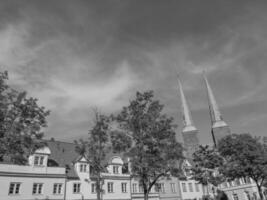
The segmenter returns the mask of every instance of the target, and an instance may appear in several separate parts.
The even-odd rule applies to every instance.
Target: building
[[[207,91],[209,106],[210,117],[212,126],[211,128],[211,132],[215,148],[217,145],[219,140],[224,137],[230,134],[230,129],[223,119],[216,101],[214,96],[213,91],[212,91],[206,76],[204,72],[203,75]]]
[[[202,199],[202,198],[204,194],[204,186],[193,179],[190,172],[190,168],[191,168],[193,163],[192,158],[193,153],[197,150],[200,144],[199,145],[198,131],[194,124],[189,106],[185,96],[181,82],[178,77],[179,90],[180,92],[182,113],[183,119],[183,124],[182,135],[184,143],[183,142],[185,150],[184,155],[186,159],[182,164],[182,167],[185,175],[185,179],[183,180],[179,180],[179,185],[181,193],[181,198],[184,200]]]
[[[0,164],[0,185],[2,186],[0,190],[0,200],[35,200],[39,199],[68,200],[81,199],[85,200],[90,199],[96,199],[95,177],[90,175],[90,165],[86,158],[82,157],[75,152],[75,144],[55,141],[47,141],[47,146],[41,149],[38,149],[34,154],[29,157],[28,165]],[[131,194],[131,180],[129,172],[124,172],[122,168],[124,163],[121,157],[114,155],[107,160],[107,165],[106,172],[101,173],[104,179],[103,186],[103,199],[112,200],[128,200],[132,199]]]
[[[227,182],[220,184],[218,188],[211,185],[210,184],[207,188],[203,188],[203,194],[207,195],[208,194],[214,195],[217,189],[224,191],[230,199],[235,200],[247,200],[258,199],[259,197],[258,191],[255,183],[251,179],[247,178],[239,179],[233,181]],[[214,95],[207,78],[203,72],[203,77],[205,84],[207,93],[211,123],[211,133],[213,141],[214,146],[216,147],[220,139],[230,134],[231,134],[230,128],[227,124],[223,119],[217,103],[215,99]],[[183,115],[184,126],[182,132],[183,139],[185,148],[187,149],[186,155],[189,161],[192,156],[192,152],[199,146],[198,138],[198,131],[194,125],[189,107],[184,94],[182,86],[179,80],[179,84]],[[181,180],[181,193],[182,199],[190,199],[195,198],[191,195],[185,197],[184,191],[192,190],[194,183],[189,182],[192,180],[188,179],[183,182]]]
[[[29,157],[28,165],[16,165],[7,163],[3,164],[0,164],[0,200],[18,200],[41,199],[49,199],[62,200],[64,199],[66,178],[65,167],[53,166],[48,166],[47,164],[51,153],[50,148],[46,147],[39,150]]]
[[[229,127],[225,122],[223,119],[220,111],[216,101],[214,97],[213,91],[212,91],[206,76],[203,74],[204,79],[206,84],[207,91],[209,102],[210,117],[212,126],[211,127],[211,133],[213,138],[214,144],[215,148],[216,147],[219,140],[224,137],[230,134],[231,134],[230,128]],[[259,197],[258,191],[255,183],[249,178],[244,178],[242,179],[237,179],[234,181],[226,182],[220,185],[220,189],[224,191],[230,199],[237,200],[247,199],[248,200],[254,199],[258,199]]]
[[[134,200],[140,200],[144,199],[144,193],[143,186],[140,184],[138,179],[134,178],[132,178],[131,181],[131,199]],[[154,185],[151,190],[149,195],[149,199],[152,200],[160,200],[159,192],[155,187]]]
[[[259,196],[256,184],[249,178],[240,178],[242,179],[237,179],[233,181],[225,182],[219,185],[219,189],[223,190],[227,195],[230,199],[237,200],[253,200],[259,199]]]
[[[192,178],[191,171],[192,163],[193,163],[189,158],[182,163],[182,168],[185,173],[185,179],[183,180],[179,180],[179,184],[181,192],[181,198],[184,200],[201,200],[203,196],[205,193],[205,187],[197,181]]]
[[[190,158],[192,158],[192,154],[197,150],[199,146],[198,131],[195,126],[193,122],[190,109],[185,96],[184,93],[182,85],[178,77],[179,88],[181,100],[182,105],[181,106],[182,109],[183,123],[182,135],[184,143],[185,150],[185,157]]]
[[[181,200],[182,198],[180,189],[179,180],[177,177],[173,177],[171,176],[169,177],[165,177],[160,179],[156,185],[156,192],[160,193],[159,194],[159,199],[162,200]]]
[[[97,199],[96,188],[96,177],[90,173],[90,162],[85,158],[76,153],[75,148],[76,144],[56,141],[46,141],[46,147],[37,150],[34,154],[29,157],[27,165],[18,165],[7,163],[0,163],[0,192],[0,200],[49,200],[93,200]],[[110,153],[107,160],[103,161],[107,166],[105,171],[101,175],[104,181],[102,187],[103,190],[102,195],[102,200],[129,200],[134,199],[139,200],[144,198],[143,190],[138,181],[130,176],[130,170],[127,169],[128,161],[123,159],[121,156]],[[153,187],[149,195],[149,200],[180,200],[180,194],[177,177],[168,179],[161,179],[160,189]]]

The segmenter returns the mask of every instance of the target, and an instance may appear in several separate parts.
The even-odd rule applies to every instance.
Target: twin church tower
[[[198,129],[196,128],[192,119],[191,111],[190,110],[185,96],[181,82],[178,76],[178,80],[181,100],[182,105],[183,123],[182,136],[184,141],[184,145],[186,149],[188,158],[189,157],[191,157],[195,150],[198,148],[199,144],[198,133]],[[230,133],[230,129],[229,127],[223,120],[213,93],[206,76],[203,72],[203,76],[205,83],[207,92],[209,107],[211,122],[211,132],[213,140],[215,147],[217,146],[219,140]]]

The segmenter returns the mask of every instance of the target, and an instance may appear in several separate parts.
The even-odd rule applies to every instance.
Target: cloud
[[[51,87],[58,91],[61,91],[58,96],[64,97],[68,100],[64,106],[63,110],[67,111],[76,107],[77,106],[96,107],[100,107],[106,110],[116,110],[121,104],[120,99],[119,101],[120,96],[128,90],[135,85],[136,79],[134,75],[131,71],[126,61],[121,64],[121,65],[116,71],[110,74],[109,78],[104,81],[100,80],[96,83],[89,80],[86,84],[76,83],[70,80],[66,80],[52,79]],[[58,97],[55,95],[56,99]]]
[[[11,1],[1,2],[0,13],[0,60],[1,70],[8,69],[10,76],[10,84],[17,89],[29,91],[29,95],[39,98],[41,104],[52,110],[49,122],[48,136],[57,135],[61,139],[72,138],[87,132],[90,119],[90,107],[99,106],[105,113],[116,112],[132,98],[137,90],[142,91],[149,89],[155,90],[156,98],[160,99],[165,105],[165,111],[176,118],[176,122],[180,123],[179,107],[180,103],[177,88],[176,71],[180,74],[187,98],[195,115],[194,120],[203,132],[208,133],[209,124],[206,93],[201,74],[206,69],[210,83],[223,114],[231,120],[231,124],[240,123],[237,118],[241,119],[241,115],[234,117],[242,108],[242,115],[247,115],[245,122],[254,113],[245,106],[255,103],[255,110],[266,105],[267,76],[266,65],[267,61],[266,32],[266,4],[256,1],[230,1],[226,2],[210,0],[205,2],[187,1],[170,1],[166,4],[162,1],[148,1],[140,3],[133,1],[94,2],[90,1],[32,1],[30,3]],[[239,127],[234,125],[235,129]]]

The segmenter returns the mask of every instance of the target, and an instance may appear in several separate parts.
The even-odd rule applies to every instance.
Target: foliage
[[[219,152],[223,156],[225,160],[225,164],[220,170],[225,176],[231,179],[239,178],[244,177],[248,177],[252,178],[255,182],[258,188],[262,200],[263,198],[262,191],[262,187],[264,183],[267,179],[267,153],[266,149],[262,143],[257,139],[248,134],[234,134],[227,136],[220,141],[218,147]]]
[[[98,111],[95,111],[95,120],[93,128],[89,132],[89,137],[87,141],[81,140],[79,142],[75,141],[76,145],[76,151],[81,155],[88,159],[88,160],[90,164],[90,172],[92,176],[96,178],[96,185],[97,199],[100,200],[101,198],[102,188],[103,184],[103,180],[101,176],[101,173],[105,171],[106,165],[105,161],[108,153],[111,149],[111,146],[109,142],[109,118],[106,116],[101,114],[100,115]]]
[[[42,128],[47,126],[46,118],[50,113],[44,107],[40,107],[37,103],[37,99],[33,98],[26,98],[26,92],[19,92],[13,89],[7,84],[8,76],[8,72],[0,72],[0,144],[1,142],[0,151],[0,160],[8,159],[10,161],[16,164],[24,164],[27,160],[28,155],[38,148],[39,148],[44,144],[40,140],[43,136]]]
[[[266,147],[257,139],[248,134],[233,134],[225,137],[220,140],[218,145],[218,149],[205,147],[201,147],[194,155],[194,160],[196,164],[193,170],[194,174],[194,177],[200,181],[205,183],[205,178],[209,182],[215,185],[226,180],[233,180],[239,178],[245,178],[250,177],[256,184],[262,200],[263,198],[262,191],[262,187],[267,180],[267,154]],[[206,171],[210,171],[213,173],[207,174],[203,173]],[[214,177],[216,181],[211,181]]]
[[[173,118],[167,116],[161,113],[164,106],[158,101],[153,99],[153,91],[148,91],[143,93],[137,92],[135,99],[130,101],[130,105],[123,108],[116,118],[118,123],[124,134],[114,135],[114,139],[118,138],[117,143],[118,146],[123,146],[123,141],[133,140],[130,149],[127,145],[119,150],[126,151],[131,163],[131,174],[139,179],[141,185],[143,186],[145,199],[147,199],[152,186],[157,182],[159,178],[171,175],[179,175],[180,171],[178,161],[182,159],[182,148],[181,144],[177,143],[175,137],[175,133],[174,129],[177,127],[173,124]]]
[[[124,135],[126,134],[120,131],[116,130],[111,132],[111,141],[114,153],[115,152],[123,152],[130,148],[132,145],[132,140],[131,136],[127,135]]]
[[[216,186],[224,180],[223,176],[221,174],[217,173],[216,174],[216,169],[223,165],[223,159],[217,151],[213,148],[208,146],[209,145],[203,146],[200,145],[198,150],[193,154],[193,160],[195,164],[192,169],[192,174],[194,178],[194,179],[198,181],[204,185],[206,185],[210,183]]]

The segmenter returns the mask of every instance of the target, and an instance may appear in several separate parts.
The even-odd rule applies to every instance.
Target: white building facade
[[[0,163],[0,200],[86,200],[97,200],[95,177],[90,172],[90,165],[87,159],[75,153],[75,144],[53,141],[47,141],[47,147],[37,150],[34,154],[29,157],[27,165],[20,165]],[[131,177],[129,170],[124,168],[126,163],[119,155],[111,155],[107,161],[106,171],[100,175],[103,181],[101,197],[104,200],[129,200],[134,199],[139,200],[144,198],[143,190],[138,180]],[[178,178],[171,178],[167,180],[161,178],[159,185],[162,187],[158,190],[154,186],[149,195],[149,200],[180,200],[180,192]]]
[[[47,147],[37,151],[34,155],[30,156],[29,161],[29,165],[23,166],[25,165],[0,164],[0,200],[18,200],[41,199],[49,199],[60,200],[64,199],[66,177],[65,172],[65,168],[59,167],[48,167],[47,162],[48,158],[51,153]]]

